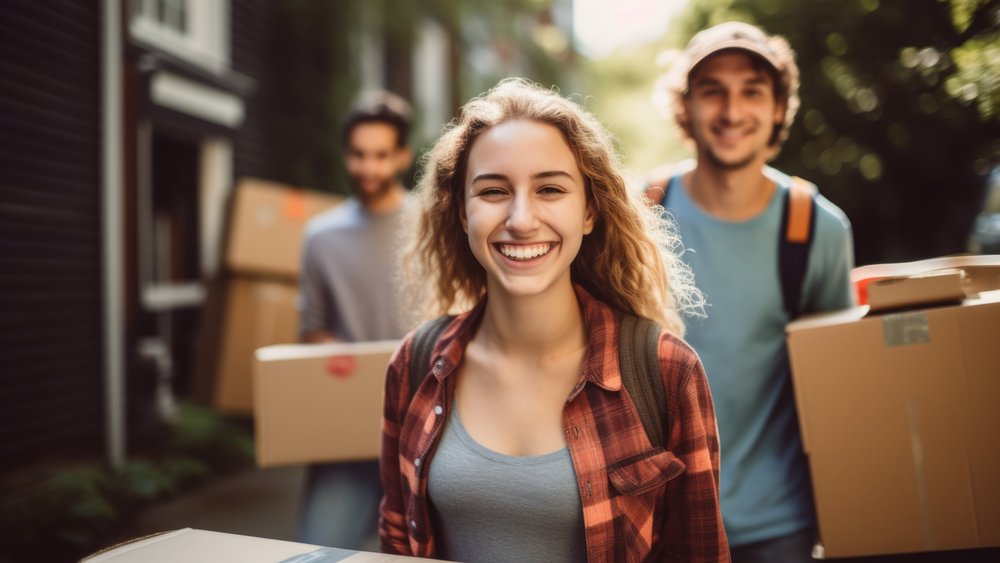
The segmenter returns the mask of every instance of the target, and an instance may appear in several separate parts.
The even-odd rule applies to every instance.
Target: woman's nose
[[[511,201],[506,226],[513,231],[527,231],[535,228],[537,217],[531,197],[516,195]]]

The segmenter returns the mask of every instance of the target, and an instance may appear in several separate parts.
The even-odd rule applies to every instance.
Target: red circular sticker
[[[328,359],[326,365],[327,373],[338,378],[347,378],[353,375],[357,370],[357,361],[354,356],[344,355],[342,356],[333,356]]]

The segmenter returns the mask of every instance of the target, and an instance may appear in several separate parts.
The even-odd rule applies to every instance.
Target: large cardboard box
[[[787,328],[794,387],[804,446],[812,476],[821,538],[814,555],[832,557],[901,553],[1000,546],[1000,450],[997,446],[1000,429],[1000,291],[989,291],[956,305],[927,308],[892,314],[866,316],[867,306],[796,321]]]
[[[237,184],[231,209],[226,265],[229,270],[237,273],[284,277],[292,280],[296,279],[300,269],[301,251],[305,225],[310,218],[338,204],[343,198],[256,179],[244,178]]]
[[[229,561],[245,563],[404,563],[434,560],[324,547],[308,544],[186,528],[139,539],[113,547],[83,559],[80,563],[215,563]]]
[[[388,361],[400,342],[393,340],[361,343],[309,344],[265,347],[257,351],[254,376],[255,406],[254,412],[257,461],[260,466],[369,459],[378,458],[381,433],[383,388]]]
[[[298,315],[296,304],[298,289],[296,283],[264,280],[235,276],[226,281],[225,305],[214,389],[214,404],[220,411],[231,414],[250,414],[253,409],[253,365],[254,351],[260,347],[275,344],[297,343]]]

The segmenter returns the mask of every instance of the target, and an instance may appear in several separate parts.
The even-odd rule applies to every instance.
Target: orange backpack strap
[[[813,211],[812,201],[817,189],[815,185],[799,177],[793,177],[789,197],[789,209],[787,225],[785,232],[786,239],[793,243],[806,243],[810,236]]]

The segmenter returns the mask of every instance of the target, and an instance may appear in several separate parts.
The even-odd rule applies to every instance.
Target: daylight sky
[[[593,58],[601,58],[608,55],[618,47],[634,43],[641,43],[656,39],[667,31],[670,21],[686,4],[688,0],[573,0],[574,25],[578,49],[587,56]]]

